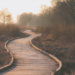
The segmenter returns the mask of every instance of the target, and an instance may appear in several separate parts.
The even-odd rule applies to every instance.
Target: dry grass
[[[36,31],[36,32],[43,33],[47,33],[47,34],[51,32],[51,27],[53,26],[37,26]]]
[[[30,35],[22,33],[20,29],[17,25],[11,24],[6,25],[2,24],[0,26],[0,67],[1,67],[8,64],[10,62],[11,58],[10,53],[7,53],[6,49],[5,48],[5,42],[10,39],[18,37],[25,37]]]
[[[75,70],[75,43],[74,43],[70,45],[70,44],[68,44],[62,41],[56,41],[50,38],[48,34],[48,37],[44,35],[33,40],[33,44],[35,44],[36,46],[49,53],[52,54],[55,56],[60,60],[62,61],[62,64],[63,64],[60,74],[55,74],[55,75],[65,75],[64,73],[68,73],[68,75],[71,73],[72,70]],[[49,38],[48,38],[49,37]]]
[[[0,36],[3,35],[13,36],[14,37],[19,35],[20,33],[20,28],[16,25],[13,24],[3,25],[4,24],[0,25]]]
[[[57,25],[55,26],[43,26],[45,27],[39,26],[37,27],[36,32],[40,32],[44,34],[49,34],[53,37],[51,38],[58,40],[58,39],[62,39],[67,42],[71,42],[75,41],[74,37],[75,39],[75,26],[74,25],[68,26],[67,26],[59,25],[61,26]]]
[[[74,75],[75,73],[72,71],[75,71],[75,26],[71,25],[73,26],[54,26],[56,27],[52,26],[51,26],[50,30],[51,29],[49,33],[47,32],[44,33],[44,31],[42,36],[35,39],[33,41],[34,44],[45,51],[52,54],[61,60],[63,65],[60,71],[54,75]]]

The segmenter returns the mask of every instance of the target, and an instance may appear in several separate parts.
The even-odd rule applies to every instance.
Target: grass
[[[5,42],[10,39],[18,37],[25,37],[30,35],[23,33],[22,33],[20,29],[17,25],[11,24],[6,24],[8,25],[1,24],[0,27],[0,67],[1,67],[8,64],[11,60],[11,57],[9,52],[8,54],[5,48]]]
[[[75,75],[75,71],[74,73],[75,69],[75,26],[73,25],[69,26],[51,26],[50,28],[50,32],[48,32],[48,30],[49,28],[42,31],[43,35],[40,37],[36,38],[33,40],[33,44],[34,44],[38,47],[47,52],[52,54],[58,58],[60,60],[61,60],[63,65],[60,71],[59,71],[54,75]],[[39,29],[38,30],[39,32]]]
[[[14,37],[19,35],[20,33],[20,28],[16,25],[13,24],[3,25],[4,24],[0,25],[0,36],[3,35],[13,36]]]
[[[54,26],[43,26],[45,27],[41,26],[38,26],[36,30],[36,32],[39,32],[44,34],[51,35],[52,38],[56,40],[62,39],[67,42],[71,42],[70,43],[74,41],[75,41],[75,26],[73,25],[66,26],[62,25],[58,25]]]

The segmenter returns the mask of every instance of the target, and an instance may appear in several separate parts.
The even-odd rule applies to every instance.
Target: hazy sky
[[[52,0],[0,0],[0,10],[2,10],[4,8],[8,8],[8,9],[12,14],[14,20],[16,21],[17,15],[18,15],[24,12],[31,12],[35,14],[39,13],[40,11],[40,5],[46,4],[44,5],[50,6],[51,5],[50,1]]]

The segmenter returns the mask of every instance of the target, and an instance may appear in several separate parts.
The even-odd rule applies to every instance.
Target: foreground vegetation
[[[43,34],[42,36],[35,39],[33,41],[34,44],[47,52],[52,54],[61,60],[63,65],[60,71],[55,74],[56,75],[75,75],[75,71],[74,73],[75,69],[75,0],[52,0],[52,2],[53,6],[51,7],[44,6],[41,11],[39,15],[38,16],[37,23],[36,21],[37,25],[37,29],[36,32],[39,32]]]
[[[4,25],[6,24],[1,24],[0,27],[0,67],[1,67],[8,64],[11,60],[11,57],[9,52],[8,54],[5,48],[5,42],[10,39],[12,39],[18,37],[24,37],[28,36],[28,34],[22,33],[20,29],[17,25],[13,24],[8,24]]]
[[[72,26],[64,26],[60,25],[62,26],[53,26],[49,27],[51,26],[46,27],[48,26],[44,27],[37,27],[37,31],[36,29],[37,32],[41,32],[44,34],[42,36],[34,39],[33,42],[36,46],[49,53],[54,55],[55,56],[60,60],[61,60],[63,65],[60,71],[55,74],[56,75],[74,75],[75,73],[74,74],[75,68],[75,26],[74,25]]]

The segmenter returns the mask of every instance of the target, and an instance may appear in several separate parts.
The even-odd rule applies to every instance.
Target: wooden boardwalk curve
[[[40,52],[36,50],[30,45],[29,41],[35,37],[40,35],[32,33],[28,30],[26,32],[31,34],[31,36],[23,38],[17,39],[16,39],[12,41],[7,45],[8,49],[12,52],[17,60],[17,61],[16,65],[6,71],[0,73],[0,75],[52,75],[50,74],[56,70],[58,66],[56,62],[57,61],[55,61],[49,57]]]

